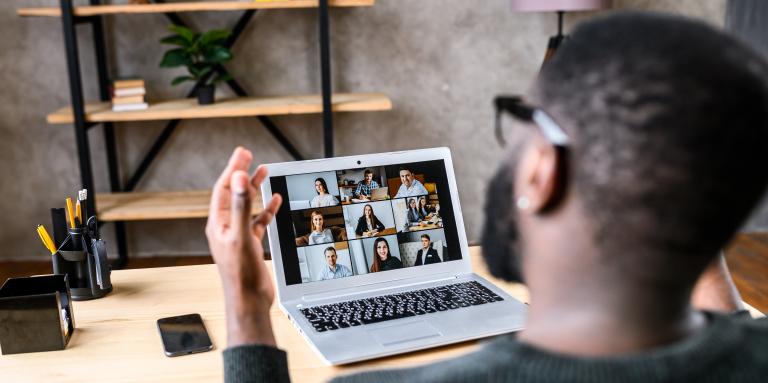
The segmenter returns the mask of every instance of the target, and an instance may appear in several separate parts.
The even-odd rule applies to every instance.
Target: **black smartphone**
[[[157,320],[158,327],[163,343],[165,355],[171,357],[208,351],[213,349],[213,345],[207,332],[201,317],[199,314],[189,314],[187,315],[163,318]]]

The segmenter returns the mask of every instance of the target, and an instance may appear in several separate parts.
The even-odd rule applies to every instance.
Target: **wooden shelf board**
[[[96,202],[99,221],[128,221],[173,219],[204,218],[208,216],[209,205],[211,196],[211,190],[198,190],[194,191],[144,192],[96,194]],[[263,210],[260,193],[252,203],[252,214],[257,214]]]
[[[298,96],[270,97],[257,97],[222,99],[211,105],[198,105],[195,98],[151,102],[148,109],[139,111],[112,112],[110,103],[87,103],[85,108],[86,112],[86,122],[112,122],[215,118],[267,115],[305,114],[322,113],[322,99],[320,95],[300,95]],[[341,93],[332,95],[332,111],[337,112],[352,112],[389,110],[393,107],[391,101],[386,95],[379,93]],[[74,124],[74,118],[70,107],[65,107],[47,115],[48,124]]]
[[[318,6],[318,0],[276,0],[272,1],[209,1],[183,2],[156,4],[127,4],[80,6],[74,7],[74,15],[79,16],[91,16],[117,14],[136,14],[207,11],[224,11],[262,9],[314,8]],[[19,16],[36,17],[61,17],[61,11],[60,7],[36,7],[32,8],[20,8],[16,10]],[[374,5],[374,0],[329,0],[329,6],[336,7],[349,7],[370,6]]]

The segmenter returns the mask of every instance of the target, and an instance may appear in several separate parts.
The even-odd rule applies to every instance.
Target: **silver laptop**
[[[329,364],[342,364],[417,350],[520,330],[523,326],[527,306],[472,272],[457,188],[449,148],[429,149],[273,164],[268,165],[269,177],[262,185],[262,197],[266,206],[274,192],[282,195],[284,201],[310,200],[315,208],[283,203],[269,228],[268,233],[276,280],[279,306],[321,357]],[[341,191],[350,179],[361,179],[365,169],[375,169],[399,189],[389,191],[389,200],[342,204]],[[439,205],[440,224],[409,224],[407,200],[425,196],[431,205]],[[370,236],[350,236],[345,227],[373,229],[370,219],[366,219],[369,207],[379,224]],[[436,187],[427,188],[419,181],[400,183],[400,173],[403,168]],[[424,193],[427,189],[438,191],[430,195]]]

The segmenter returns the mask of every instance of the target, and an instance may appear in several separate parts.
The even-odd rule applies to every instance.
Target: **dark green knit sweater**
[[[334,382],[571,382],[768,382],[768,319],[752,320],[746,313],[730,316],[706,312],[709,322],[708,327],[695,335],[680,342],[637,354],[598,358],[567,356],[544,351],[520,342],[510,335],[497,338],[475,352],[452,359],[414,368],[373,371],[335,378]],[[289,382],[286,353],[276,348],[260,345],[247,345],[226,349],[224,354],[225,382],[234,383],[257,382]]]

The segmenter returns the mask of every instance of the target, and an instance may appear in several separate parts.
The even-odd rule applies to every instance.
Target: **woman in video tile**
[[[418,207],[418,211],[421,216],[425,218],[427,218],[430,214],[435,212],[435,210],[434,206],[427,204],[427,201],[425,196],[423,196],[419,198]]]
[[[322,213],[316,210],[312,212],[310,218],[310,226],[312,230],[308,237],[308,244],[310,245],[321,244],[325,243],[334,242],[332,231],[328,228],[324,228],[324,219]]]
[[[399,269],[403,267],[401,260],[391,255],[390,252],[388,243],[385,238],[377,238],[373,245],[374,251],[373,264],[370,269],[371,273],[390,270]]]
[[[358,236],[362,236],[365,232],[367,236],[372,236],[385,229],[385,227],[375,215],[372,207],[369,203],[364,206],[364,214],[359,219],[356,228],[355,232]]]
[[[417,202],[416,198],[410,198],[408,201],[408,211],[407,218],[408,222],[407,226],[409,227],[414,226],[418,226],[425,217],[421,214],[417,206]]]
[[[335,206],[339,204],[338,200],[334,195],[329,194],[327,185],[325,180],[321,177],[316,179],[314,183],[315,189],[318,195],[313,198],[310,203],[311,207],[322,207]]]

